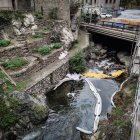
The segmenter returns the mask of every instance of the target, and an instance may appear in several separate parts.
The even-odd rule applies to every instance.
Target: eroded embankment
[[[121,84],[120,90],[118,91],[114,97],[114,101],[116,106],[116,108],[113,108],[112,112],[108,116],[108,120],[104,120],[100,122],[100,127],[98,133],[98,140],[102,139],[103,140],[118,140],[118,139],[122,140],[126,140],[130,139],[131,129],[131,117],[133,106],[134,99],[136,88],[136,79],[130,79],[130,78],[124,82],[122,86]]]

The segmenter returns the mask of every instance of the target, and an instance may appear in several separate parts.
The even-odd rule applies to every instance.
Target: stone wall
[[[54,61],[58,59],[59,56],[62,51],[62,48],[58,50],[54,50],[50,55],[43,56],[45,57],[36,54],[35,57],[27,57],[27,58],[30,62],[30,64],[21,70],[12,72],[9,73],[10,76],[18,81],[19,80],[24,79],[30,76],[30,74],[37,72],[42,69],[46,67],[50,64],[54,62]],[[39,60],[36,59],[39,58]],[[36,57],[38,58],[35,58]]]
[[[4,48],[0,48],[0,60],[5,60],[9,58],[16,57],[14,56],[20,57],[22,57],[26,55],[23,50],[25,46],[26,48],[26,44],[19,44],[17,45],[12,45],[8,47]],[[47,33],[49,34],[46,34],[44,38],[39,40],[35,40],[31,42],[28,42],[27,45],[28,50],[28,55],[32,55],[30,54],[34,53],[34,49],[37,48],[38,48],[46,44],[47,44],[51,43],[49,42],[49,38],[51,35],[51,33]]]
[[[44,13],[48,15],[48,13],[50,9],[51,8],[56,7],[58,8],[58,12],[57,12],[59,20],[60,19],[66,20],[69,24],[70,20],[70,5],[69,0],[36,0],[36,9],[37,13],[39,10],[41,13],[41,7],[43,7],[43,9]]]
[[[44,78],[40,81],[35,84],[27,89],[26,89],[25,93],[32,94],[30,93],[39,94],[44,94],[51,90],[55,85],[56,84],[60,81],[59,80],[63,79],[68,72],[69,68],[69,63],[67,60],[67,62],[62,64],[59,68],[55,70],[51,73],[49,74]]]

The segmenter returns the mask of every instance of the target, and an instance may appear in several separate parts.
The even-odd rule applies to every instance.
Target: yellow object
[[[129,19],[119,18],[111,18],[113,19],[108,19],[102,20],[100,21],[109,22],[114,22],[118,23],[116,22],[123,23],[131,25],[140,25],[140,21],[138,20],[136,20],[138,21]]]
[[[124,73],[126,71],[122,70],[119,70],[115,72],[111,75],[114,77],[118,77]]]
[[[126,71],[122,70],[119,70],[115,72],[111,75],[101,74],[91,72],[87,72],[82,75],[86,76],[91,77],[104,79],[109,78],[114,78],[118,77],[124,73]]]

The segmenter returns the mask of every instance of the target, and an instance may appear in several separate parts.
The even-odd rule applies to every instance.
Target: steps
[[[17,42],[19,42],[19,44],[23,44],[24,46],[23,45],[22,50],[26,57],[29,53],[28,45],[27,41],[27,37],[24,35],[19,35],[21,36],[17,36]]]

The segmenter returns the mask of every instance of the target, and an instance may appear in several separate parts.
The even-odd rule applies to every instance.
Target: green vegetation
[[[62,47],[62,44],[60,43],[54,43],[50,45],[45,45],[39,48],[35,49],[36,52],[42,55],[47,55],[51,53],[53,49],[58,49]]]
[[[26,81],[18,82],[16,87],[12,84],[11,83],[7,77],[4,73],[0,71],[0,80],[4,81],[4,83],[3,88],[0,88],[0,93],[3,93],[4,91],[5,94],[13,92],[14,90],[21,91],[21,92],[25,89],[27,81],[26,79]]]
[[[17,120],[17,118],[14,112],[12,112],[10,107],[7,106],[2,96],[0,94],[0,102],[1,100],[0,109],[0,128],[6,129],[15,124]]]
[[[114,117],[118,117],[122,115],[123,115],[123,111],[122,108],[118,107],[116,107],[116,109],[115,107],[111,113],[112,116]]]
[[[3,10],[5,11],[0,11],[0,21],[3,23],[9,23],[13,20],[12,19],[20,20],[23,21],[23,20],[25,17],[23,13],[24,12],[18,11],[9,11]]]
[[[39,32],[35,33],[36,34],[31,37],[35,39],[38,38],[43,38],[44,37],[43,33],[37,33]]]
[[[20,68],[25,65],[29,63],[28,62],[26,59],[22,58],[14,58],[12,59],[7,61],[2,63],[2,64],[5,68],[6,69],[14,70]]]
[[[74,72],[78,73],[82,73],[85,72],[86,68],[86,64],[85,57],[84,53],[81,51],[77,51],[79,52],[76,52],[74,56],[71,58],[69,64],[70,62],[70,72],[72,73],[76,73]]]
[[[116,120],[113,122],[113,126],[116,127],[122,128],[127,127],[131,127],[131,121],[129,120],[130,121],[126,120]]]
[[[34,109],[35,109],[35,110],[38,115],[41,114],[39,115],[43,114],[42,115],[48,111],[47,107],[43,106],[36,105]]]
[[[44,46],[39,48],[35,50],[37,52],[42,55],[47,55],[51,53],[52,49],[47,45]]]
[[[62,47],[62,44],[60,43],[54,43],[53,45],[53,49],[58,49]]]
[[[6,46],[10,45],[11,42],[8,40],[3,39],[1,40],[0,41],[0,47],[8,47]]]
[[[52,8],[49,9],[48,17],[49,15],[49,19],[57,20],[58,19],[57,15],[58,11],[58,8],[56,7]]]
[[[36,13],[35,15],[37,19],[43,19],[44,18],[42,14],[43,13],[38,12],[40,13]]]
[[[87,22],[91,21],[90,20],[92,15],[91,14],[87,12],[86,15],[84,12],[82,15],[83,19]]]

